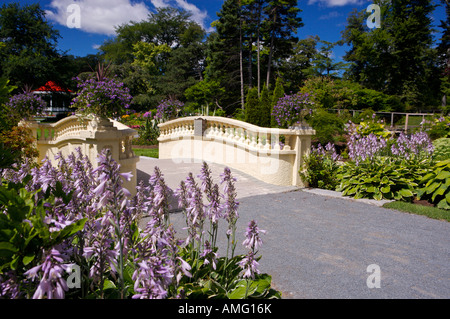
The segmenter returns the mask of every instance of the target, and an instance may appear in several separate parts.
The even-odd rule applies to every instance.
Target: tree
[[[205,72],[205,79],[209,81],[217,81],[226,90],[227,94],[219,103],[223,106],[227,113],[232,114],[241,104],[241,84],[242,80],[240,63],[241,59],[240,30],[240,9],[238,0],[226,0],[217,14],[218,20],[214,21],[212,25],[216,28],[216,32],[210,34],[207,41],[207,64]]]
[[[269,52],[267,68],[266,84],[268,89],[272,79],[273,62],[288,57],[292,50],[293,46],[298,40],[295,36],[299,27],[303,27],[302,19],[298,15],[302,10],[297,7],[297,0],[269,0],[265,10],[267,17],[264,28],[268,34],[268,48]]]
[[[180,99],[184,97],[184,90],[202,79],[204,67],[204,43],[205,31],[196,23],[190,20],[190,14],[183,10],[169,7],[157,9],[156,13],[150,14],[147,20],[125,24],[117,28],[117,36],[113,39],[105,42],[101,47],[106,60],[112,62],[112,72],[116,73],[129,88],[134,97],[133,101],[138,110],[148,110],[151,105],[155,106],[163,99]]]
[[[376,0],[381,9],[381,28],[370,30],[365,26],[364,11],[359,12],[353,11],[348,20],[348,25],[343,33],[343,41],[352,46],[343,59],[352,63],[347,76],[369,88],[391,95],[398,95],[410,108],[422,109],[431,104],[436,104],[437,89],[436,80],[436,54],[433,43],[430,13],[435,9],[430,0],[400,0],[396,1]]]
[[[0,10],[0,38],[2,42],[2,46],[0,46],[0,64],[1,76],[7,77],[14,84],[19,87],[29,86],[32,87],[44,84],[50,78],[55,81],[59,81],[59,75],[60,71],[57,67],[61,64],[58,63],[59,53],[56,48],[58,38],[60,37],[59,32],[52,27],[45,19],[45,13],[41,8],[39,4],[26,5],[22,7],[17,3],[3,4]]]
[[[277,78],[274,90],[272,94],[271,105],[270,113],[271,123],[270,121],[271,127],[276,127],[277,124],[276,123],[275,118],[271,115],[273,111],[273,107],[277,104],[278,100],[284,96],[285,94],[284,88],[283,85],[281,78]]]
[[[194,108],[201,108],[205,107],[209,112],[210,105],[213,104],[214,113],[217,109],[217,108],[222,109],[218,102],[219,97],[225,93],[225,90],[221,87],[219,83],[215,81],[211,81],[203,80],[190,87],[185,90],[185,95],[188,100],[192,102]]]
[[[258,124],[259,126],[264,127],[271,127],[271,119],[272,105],[272,101],[267,86],[263,86],[259,103],[260,114],[260,118]]]
[[[441,20],[440,28],[442,28],[442,36],[439,44],[437,48],[438,52],[439,62],[439,68],[441,72],[441,87],[442,99],[441,105],[446,115],[449,111],[447,105],[448,96],[450,95],[450,0],[441,0],[445,6],[446,14],[446,20]]]
[[[249,89],[248,93],[247,94],[245,108],[245,121],[250,124],[259,125],[261,117],[260,103],[258,95],[258,92],[256,87]]]

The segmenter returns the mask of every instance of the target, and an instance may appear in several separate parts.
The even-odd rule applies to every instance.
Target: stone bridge
[[[97,165],[97,157],[103,149],[110,149],[114,160],[120,164],[122,172],[132,172],[133,176],[132,181],[124,181],[124,186],[133,194],[135,193],[137,180],[136,165],[140,158],[132,152],[131,141],[138,132],[123,124],[113,120],[103,119],[82,119],[76,116],[69,116],[55,123],[39,123],[35,121],[21,122],[21,125],[29,127],[36,142],[39,153],[38,162],[47,157],[55,165],[55,157],[60,151],[64,157],[75,151],[76,148],[81,148],[82,153],[88,156],[95,168]]]
[[[159,144],[159,159],[171,159],[175,163],[197,163],[203,161],[221,164],[244,172],[264,182],[276,185],[304,187],[299,175],[299,171],[303,163],[303,155],[310,150],[311,142],[311,137],[315,134],[314,130],[308,127],[301,127],[294,129],[283,129],[259,127],[245,122],[223,117],[207,116],[197,117],[193,116],[176,119],[159,124],[160,131]]]

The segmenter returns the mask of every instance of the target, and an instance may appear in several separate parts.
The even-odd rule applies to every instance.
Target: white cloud
[[[365,2],[367,2],[367,0],[309,0],[308,4],[312,4],[319,3],[329,7],[339,6],[354,5],[360,5]]]
[[[51,10],[46,10],[47,18],[50,20],[69,27],[68,22],[68,18],[73,17],[73,9],[68,12],[68,7],[73,4],[78,5],[80,12],[80,29],[87,32],[100,34],[111,35],[115,35],[115,27],[133,21],[138,22],[147,19],[151,12],[144,2],[144,0],[77,0],[52,0],[50,4]],[[210,27],[205,24],[208,17],[208,12],[200,9],[195,5],[184,0],[151,0],[149,1],[155,8],[172,7],[181,8],[191,14],[191,19],[196,22],[206,30],[211,31]]]
[[[333,11],[325,15],[320,16],[318,19],[321,20],[328,20],[334,18],[338,18],[336,17],[342,16],[342,14],[336,11]]]
[[[67,12],[67,8],[72,4],[78,4],[80,16],[80,29],[87,32],[100,34],[111,35],[115,35],[115,27],[131,21],[140,21],[146,19],[150,11],[143,2],[139,2],[133,3],[129,0],[81,0],[77,1],[69,0],[51,0],[50,7],[54,10],[47,10],[46,12],[48,19],[67,26],[68,18],[76,12],[73,11]]]

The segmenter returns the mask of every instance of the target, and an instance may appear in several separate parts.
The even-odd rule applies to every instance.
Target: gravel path
[[[427,299],[431,298],[446,299],[450,298],[450,223],[379,207],[363,202],[332,197],[291,188],[278,188],[260,184],[251,186],[255,182],[252,178],[237,183],[237,189],[242,191],[239,200],[238,242],[242,243],[247,223],[254,218],[261,229],[268,230],[263,236],[264,244],[261,250],[260,270],[271,275],[275,288],[282,291],[284,298],[340,298],[410,299],[414,298]],[[163,169],[158,159],[150,164],[158,164],[171,184],[174,177],[184,178],[192,167],[194,175],[198,174],[200,166],[171,168],[167,167]],[[367,271],[367,266],[377,264],[380,270],[380,288],[368,288],[366,279],[374,273]],[[180,237],[184,237],[184,216],[180,213],[173,213],[170,218]],[[219,254],[223,256],[225,252],[225,223],[222,224],[219,242]],[[141,179],[148,170],[150,163],[140,160]],[[242,245],[238,245],[237,253],[244,253]],[[236,172],[237,177],[248,178],[242,173]],[[255,191],[258,186],[259,194]],[[219,167],[214,168],[215,173]]]

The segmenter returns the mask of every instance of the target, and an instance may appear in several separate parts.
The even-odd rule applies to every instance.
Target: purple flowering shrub
[[[131,173],[123,173],[107,149],[99,155],[97,168],[78,150],[65,158],[58,153],[57,164],[54,168],[48,160],[44,160],[41,166],[33,166],[28,162],[14,168],[1,170],[0,201],[0,298],[177,298],[208,297],[224,298],[239,297],[280,297],[279,293],[270,288],[270,276],[258,274],[256,258],[245,260],[246,256],[234,256],[235,236],[238,204],[235,199],[234,180],[229,169],[222,174],[223,194],[217,184],[212,183],[209,169],[205,162],[200,175],[202,186],[197,184],[192,174],[180,185],[179,194],[180,205],[185,213],[189,236],[184,240],[178,239],[170,220],[169,196],[174,192],[165,184],[163,176],[157,166],[147,185],[139,183],[135,197],[123,186],[123,180],[131,177]],[[219,258],[215,244],[217,237],[219,219],[228,222],[227,237],[232,254]],[[255,250],[261,243],[256,226],[252,226],[252,232],[248,234],[245,244],[254,243]],[[138,226],[144,215],[148,221],[145,226]],[[209,238],[205,233],[208,222],[210,227]],[[250,289],[242,292],[245,281]],[[208,203],[202,201],[205,193]]]
[[[307,183],[309,187],[333,190],[337,187],[338,183],[336,176],[337,170],[339,166],[338,161],[342,160],[341,156],[337,154],[335,145],[330,142],[324,147],[319,143],[317,147],[312,146],[310,153],[304,156],[304,169],[300,173],[302,180]]]
[[[163,99],[157,107],[157,109],[155,117],[161,121],[166,121],[172,119],[173,119],[179,116],[184,108],[184,103],[178,100],[174,99]]]
[[[31,93],[23,93],[12,96],[6,104],[7,109],[11,112],[11,116],[17,117],[19,121],[22,119],[29,119],[34,116],[43,114],[44,110],[47,105],[45,101],[39,96],[37,96]]]
[[[113,79],[97,80],[92,78],[82,81],[77,78],[79,82],[77,85],[78,90],[77,95],[72,101],[72,106],[77,108],[79,113],[85,115],[93,114],[102,117],[110,118],[114,117],[118,118],[124,114],[130,107],[132,97],[128,88],[124,86],[124,84],[114,78]]]
[[[297,92],[299,93],[288,95],[286,94],[278,100],[276,105],[274,106],[271,114],[279,127],[288,128],[288,127],[296,124],[300,124],[307,115],[311,114],[314,103],[311,99],[309,93],[305,93]]]

